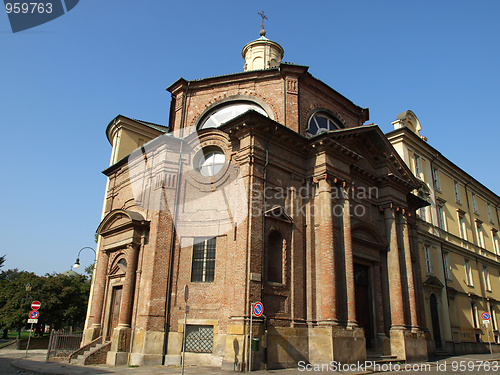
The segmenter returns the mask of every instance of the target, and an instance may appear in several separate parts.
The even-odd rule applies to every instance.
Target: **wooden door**
[[[117,327],[119,318],[121,301],[122,291],[122,286],[116,286],[112,288],[112,298],[109,319],[107,339],[109,340],[112,337],[114,329]]]
[[[364,333],[366,341],[366,349],[373,349],[374,345],[373,344],[374,333],[372,321],[373,321],[371,292],[370,291],[370,267],[368,266],[357,264],[355,262],[354,267],[355,289],[355,302],[356,316],[359,326],[364,329]]]

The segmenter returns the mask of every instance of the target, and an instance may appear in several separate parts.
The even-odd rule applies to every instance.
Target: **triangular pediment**
[[[441,289],[445,286],[444,285],[436,276],[431,276],[423,283],[425,288],[426,287],[436,289]]]
[[[359,160],[353,164],[353,169],[360,173],[379,180],[384,179],[389,179],[397,183],[402,184],[407,186],[408,191],[415,189],[420,185],[418,181],[405,163],[400,157],[398,153],[387,139],[378,126],[374,125],[363,126],[329,132],[327,135],[343,146],[359,156]]]
[[[273,218],[279,220],[289,223],[292,223],[293,221],[284,208],[280,206],[274,206],[274,207],[270,209],[265,212],[265,216],[269,218]]]

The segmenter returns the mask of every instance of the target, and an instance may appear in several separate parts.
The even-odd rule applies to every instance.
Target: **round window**
[[[195,160],[195,165],[198,171],[204,176],[209,177],[214,176],[221,171],[224,165],[225,161],[225,156],[221,150],[206,150],[208,151],[203,150],[198,160]]]
[[[333,130],[338,129],[343,127],[339,120],[333,118],[322,113],[317,113],[310,118],[307,134],[308,136],[312,136]]]
[[[208,115],[199,128],[201,129],[212,128],[216,128],[227,122],[232,119],[244,113],[249,110],[254,110],[266,116],[267,118],[267,114],[259,105],[249,102],[240,102],[236,103],[232,102],[234,103],[229,103],[221,107],[218,107]]]

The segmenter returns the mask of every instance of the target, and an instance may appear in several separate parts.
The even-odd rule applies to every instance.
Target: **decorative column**
[[[344,187],[342,188],[343,200],[343,230],[345,273],[346,287],[347,307],[347,327],[352,328],[358,326],[356,318],[355,303],[355,288],[353,260],[352,239],[351,230],[350,207],[349,190]]]
[[[101,249],[98,253],[93,291],[94,291],[90,315],[92,318],[92,323],[88,330],[86,331],[84,340],[85,344],[91,342],[102,334],[101,330],[103,325],[101,325],[106,286],[107,277],[107,270],[109,258],[109,254],[105,251]]]
[[[336,304],[336,270],[335,265],[334,242],[332,211],[331,185],[326,175],[318,183],[318,198],[319,206],[316,213],[320,213],[319,230],[319,239],[320,247],[319,259],[321,269],[318,282],[320,293],[317,294],[320,296],[320,308],[319,321],[323,323],[338,324]]]
[[[408,289],[409,298],[410,316],[410,320],[411,330],[414,332],[418,331],[417,311],[416,302],[416,298],[414,282],[413,269],[411,255],[410,239],[409,234],[408,221],[404,213],[400,213],[400,222],[402,227],[404,252],[406,268],[407,275]]]
[[[404,330],[404,316],[402,290],[400,265],[396,223],[394,210],[392,206],[384,209],[384,216],[389,246],[387,254],[388,272],[389,292],[391,316],[391,330]]]
[[[136,270],[137,266],[137,251],[134,245],[129,245],[127,248],[127,253],[126,257],[127,265],[124,284],[123,283],[123,288],[118,325],[120,327],[130,327],[132,313],[134,292]]]
[[[133,305],[133,301],[135,285],[135,279],[137,264],[137,245],[127,245],[126,256],[127,265],[123,287],[118,325],[113,331],[111,347],[107,355],[107,364],[114,365],[124,365],[128,363],[128,357],[131,346],[132,331],[131,326],[131,320]]]

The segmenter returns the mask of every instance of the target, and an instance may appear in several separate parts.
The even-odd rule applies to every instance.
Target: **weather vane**
[[[259,14],[262,18],[262,23],[261,28],[264,29],[264,19],[268,20],[268,19],[265,15],[263,10],[262,12],[258,12],[258,16]]]

